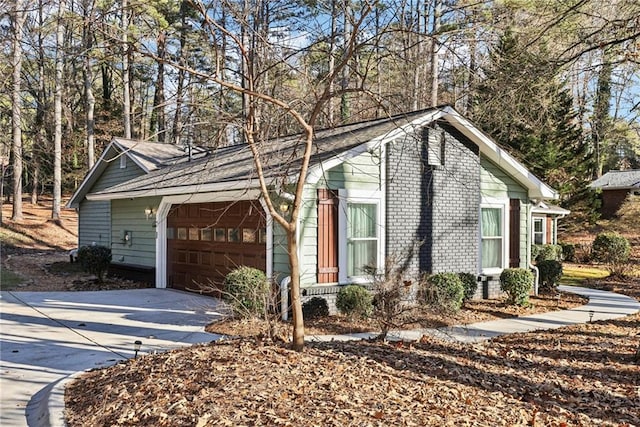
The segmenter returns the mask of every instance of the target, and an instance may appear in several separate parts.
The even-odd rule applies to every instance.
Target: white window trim
[[[377,206],[378,258],[378,270],[382,269],[384,265],[385,234],[384,229],[384,215],[382,192],[377,190],[375,191],[344,189],[338,189],[339,201],[339,206],[338,223],[339,227],[338,238],[339,248],[338,246],[339,268],[338,280],[340,284],[357,283],[366,283],[370,282],[370,277],[362,276],[351,277],[347,276],[347,266],[348,262],[347,257],[347,207],[348,203],[359,203],[374,204]]]
[[[482,197],[479,213],[480,230],[479,237],[479,267],[482,275],[493,275],[500,274],[504,269],[508,267],[509,257],[509,199],[502,199],[486,198]],[[502,264],[500,268],[482,268],[482,215],[481,213],[483,208],[497,208],[501,209],[502,229]]]
[[[535,222],[539,219],[542,223],[542,243],[540,244],[545,244],[550,243],[546,241],[547,233],[547,220],[545,216],[538,216],[534,215],[533,217],[532,224],[532,229],[531,231],[532,239],[535,245]]]
[[[125,169],[127,166],[127,156],[123,153],[121,153],[120,156],[119,161],[119,165],[120,169]]]

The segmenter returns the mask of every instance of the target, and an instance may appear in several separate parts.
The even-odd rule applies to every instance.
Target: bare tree
[[[13,84],[12,93],[12,141],[13,171],[13,199],[12,220],[20,220],[23,218],[22,201],[22,183],[23,161],[22,126],[22,105],[21,82],[22,58],[22,33],[26,14],[22,0],[15,0],[12,16],[13,25],[12,62],[13,69],[12,80]]]

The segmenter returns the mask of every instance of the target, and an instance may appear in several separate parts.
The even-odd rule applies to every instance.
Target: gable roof
[[[168,165],[175,164],[188,160],[188,154],[183,147],[172,144],[164,144],[125,139],[123,138],[113,138],[94,165],[89,171],[76,191],[67,204],[68,208],[77,208],[80,202],[95,184],[109,164],[117,159],[122,155],[126,155],[130,159],[146,174]],[[206,149],[199,147],[194,147],[192,150],[192,157],[201,157],[207,153]]]
[[[482,132],[461,116],[451,107],[430,109],[346,125],[316,132],[307,180],[313,182],[320,178],[324,171],[342,162],[404,135],[414,134],[418,129],[437,120],[444,120],[460,131],[480,148],[480,152],[502,168],[528,189],[531,197],[550,199],[557,198],[557,193],[533,175],[523,166]],[[207,156],[187,162],[176,163],[150,172],[146,175],[87,196],[91,199],[104,200],[136,197],[223,191],[228,190],[240,190],[258,187],[258,181],[250,148],[246,145],[234,145],[214,150]],[[296,174],[302,161],[304,145],[300,134],[273,139],[260,144],[264,174],[268,183],[295,181]]]
[[[592,182],[589,186],[590,188],[606,190],[623,189],[629,189],[640,188],[640,170],[611,170]]]
[[[542,201],[536,204],[532,208],[532,213],[538,213],[548,215],[554,215],[565,216],[570,214],[570,211],[559,206],[546,203]]]

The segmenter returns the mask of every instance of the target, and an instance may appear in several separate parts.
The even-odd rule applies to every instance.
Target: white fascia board
[[[466,136],[478,145],[481,153],[509,173],[528,189],[530,198],[550,199],[554,200],[559,198],[558,193],[531,173],[528,169],[507,152],[500,147],[476,127],[450,107],[446,107],[444,118],[453,125]]]
[[[411,122],[370,140],[349,150],[339,154],[314,166],[310,167],[307,177],[307,183],[312,184],[316,184],[324,176],[324,172],[344,162],[368,151],[371,151],[392,141],[403,135],[411,134],[417,128],[432,122],[437,119],[443,114],[441,110],[435,110]]]
[[[109,152],[115,145],[115,140],[114,138],[103,151],[100,157],[86,175],[78,188],[69,200],[66,205],[67,208],[78,208],[81,201],[85,194],[104,171],[109,162],[106,159]]]

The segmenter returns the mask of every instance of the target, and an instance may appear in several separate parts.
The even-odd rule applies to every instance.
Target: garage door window
[[[230,242],[238,242],[240,241],[240,237],[239,230],[236,228],[229,228],[227,231],[228,238],[227,241]]]
[[[253,229],[243,228],[242,236],[242,241],[245,243],[255,243],[256,241],[256,234],[257,230]]]
[[[226,240],[226,229],[224,228],[215,228],[214,233],[214,240],[217,242],[225,242]]]
[[[180,240],[187,240],[187,229],[182,227],[178,227],[180,228],[177,228],[177,239]]]
[[[201,230],[201,235],[200,237],[202,241],[211,241],[212,239],[212,232],[211,228],[204,228],[202,229]]]

